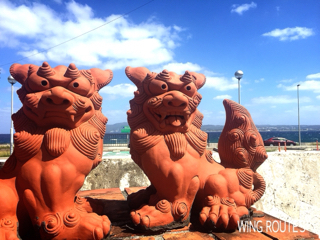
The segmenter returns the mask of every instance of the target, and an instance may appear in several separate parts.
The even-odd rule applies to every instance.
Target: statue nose
[[[47,94],[44,94],[44,99],[47,104],[52,105],[50,104],[59,105],[70,105],[72,101],[72,96],[68,93],[65,91],[63,87],[55,87],[51,89],[50,90]]]
[[[170,93],[163,98],[163,102],[165,106],[169,107],[183,107],[183,108],[187,106],[187,101],[188,101],[186,97],[179,93]]]

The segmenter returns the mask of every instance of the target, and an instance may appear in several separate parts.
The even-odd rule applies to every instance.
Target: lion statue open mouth
[[[81,187],[87,174],[102,161],[103,139],[106,128],[107,119],[101,112],[102,97],[97,92],[110,82],[113,76],[112,71],[93,68],[89,70],[80,70],[72,63],[68,67],[60,65],[52,69],[46,61],[40,67],[32,64],[13,64],[10,69],[10,73],[22,86],[17,92],[23,105],[21,109],[12,116],[16,133],[14,135],[14,151],[0,171],[0,200],[1,204],[0,215],[0,239],[19,239],[17,233],[24,239],[102,239],[110,232],[110,222],[107,216],[101,216],[86,210],[86,200],[76,197],[76,194]]]
[[[190,219],[191,209],[198,214],[200,223],[210,228],[235,229],[238,225],[240,218],[249,214],[248,208],[263,195],[265,188],[264,180],[256,171],[257,167],[267,158],[262,139],[255,126],[248,111],[240,105],[230,100],[224,100],[227,116],[226,124],[219,140],[219,152],[221,159],[221,164],[215,162],[210,151],[206,150],[207,140],[207,134],[200,130],[202,123],[203,116],[197,109],[202,97],[197,91],[205,84],[205,75],[187,71],[182,75],[164,70],[158,74],[151,72],[146,68],[142,67],[135,68],[127,67],[125,72],[128,77],[137,87],[134,98],[130,102],[130,110],[128,110],[128,122],[131,128],[130,143],[130,151],[132,158],[142,169],[151,181],[151,185],[146,189],[130,195],[128,199],[129,205],[132,209],[131,216],[133,223],[143,229],[154,231],[161,229],[170,229],[184,226],[188,224]]]

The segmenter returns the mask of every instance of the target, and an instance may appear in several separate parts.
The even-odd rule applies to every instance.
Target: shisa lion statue
[[[126,67],[126,76],[138,87],[134,97],[130,102],[130,109],[128,113],[128,122],[131,128],[130,144],[131,148],[130,152],[133,159],[145,173],[151,181],[151,186],[128,196],[129,205],[132,209],[131,216],[133,223],[143,230],[154,231],[181,227],[189,224],[191,209],[199,215],[199,220],[201,224],[212,229],[233,230],[237,228],[239,219],[248,216],[250,206],[261,198],[265,190],[265,183],[263,179],[256,171],[257,167],[267,158],[262,139],[255,126],[248,111],[240,105],[230,100],[223,100],[227,115],[226,122],[218,143],[221,160],[221,164],[214,161],[211,151],[206,150],[207,140],[207,134],[200,130],[202,123],[203,115],[196,109],[202,98],[198,91],[205,83],[205,75],[187,71],[182,75],[164,70],[158,74],[151,72],[146,68],[142,67],[134,68]]]
[[[12,116],[16,133],[14,135],[14,151],[0,171],[0,239],[19,239],[17,232],[24,239],[102,239],[110,232],[110,222],[107,216],[100,216],[90,211],[89,203],[75,195],[81,187],[87,174],[101,162],[103,143],[107,120],[101,111],[102,97],[97,92],[111,81],[113,75],[111,70],[102,70],[95,68],[88,70],[78,70],[75,65],[71,64],[67,67],[62,65],[52,68],[45,61],[40,67],[30,64],[13,64],[10,69],[11,74],[22,86],[17,92],[23,105],[21,109]]]

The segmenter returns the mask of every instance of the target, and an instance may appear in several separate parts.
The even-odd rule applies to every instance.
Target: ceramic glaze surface
[[[224,100],[227,116],[225,126],[219,141],[219,152],[222,164],[215,162],[210,151],[206,150],[207,140],[207,134],[201,130],[203,116],[197,108],[202,98],[198,91],[205,83],[205,75],[188,71],[181,75],[164,70],[160,73],[156,74],[143,67],[134,68],[126,67],[126,75],[137,87],[134,97],[130,102],[130,109],[127,113],[128,117],[128,122],[131,128],[130,144],[131,148],[130,152],[133,159],[147,175],[151,182],[151,186],[134,194],[129,195],[128,200],[129,204],[132,209],[131,216],[133,223],[143,229],[148,230],[170,229],[184,226],[189,223],[191,209],[198,214],[200,223],[211,229],[235,229],[240,218],[248,215],[248,208],[263,195],[265,188],[264,180],[256,171],[257,167],[267,158],[262,139],[255,126],[248,111],[240,105],[230,100]]]
[[[52,68],[45,61],[42,66],[13,64],[10,69],[10,73],[22,86],[17,92],[23,105],[21,109],[12,116],[16,133],[14,135],[14,151],[0,171],[0,200],[1,204],[0,215],[0,239],[18,239],[18,233],[22,239],[102,239],[110,232],[110,222],[107,216],[101,216],[91,212],[90,207],[86,200],[76,197],[76,193],[81,187],[87,174],[100,163],[103,147],[103,139],[106,128],[107,119],[101,112],[102,97],[97,92],[112,80],[112,71],[94,68],[87,70],[78,70],[74,63],[67,67],[62,65]]]

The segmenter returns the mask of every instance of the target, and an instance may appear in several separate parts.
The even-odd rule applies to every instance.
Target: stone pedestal
[[[191,223],[187,226],[181,229],[177,229],[164,232],[160,232],[142,233],[136,230],[130,219],[130,211],[126,201],[126,196],[143,188],[144,187],[133,187],[129,188],[125,188],[125,191],[121,191],[119,188],[103,189],[99,189],[88,191],[79,191],[79,196],[88,198],[90,203],[92,202],[101,206],[100,211],[108,216],[112,223],[112,227],[110,235],[108,239],[149,239],[153,240],[194,239],[225,239],[261,239],[259,240],[282,239],[290,240],[299,239],[305,239],[314,240],[319,239],[317,235],[271,216],[260,211],[256,211],[253,207],[252,212],[252,217],[247,223],[241,222],[242,226],[240,229],[233,232],[207,232],[196,223]]]

